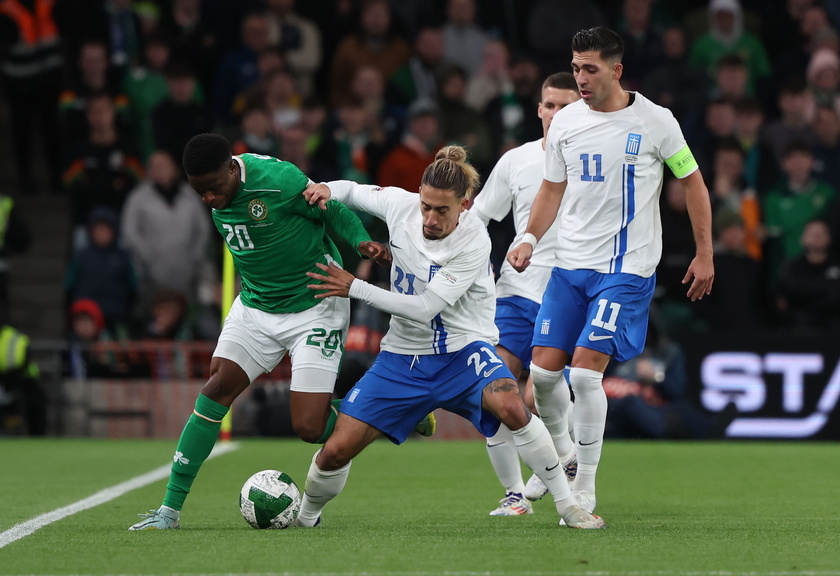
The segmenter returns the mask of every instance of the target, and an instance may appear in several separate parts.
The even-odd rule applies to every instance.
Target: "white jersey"
[[[419,196],[396,187],[383,188],[346,181],[329,182],[333,198],[352,208],[363,210],[385,221],[389,231],[389,242],[393,259],[390,278],[390,292],[411,295],[430,291],[449,304],[430,323],[423,323],[392,315],[388,332],[381,342],[381,349],[398,354],[426,355],[454,352],[473,342],[482,341],[495,345],[500,337],[495,322],[495,285],[490,263],[491,241],[484,225],[477,216],[469,211],[463,212],[454,231],[442,240],[428,240],[423,235]]]
[[[662,247],[659,196],[662,186],[665,161],[687,147],[678,123],[670,111],[653,103],[637,92],[631,105],[618,111],[606,113],[594,111],[581,99],[556,113],[547,136],[544,178],[553,182],[568,182],[560,208],[556,266],[567,269],[587,269],[605,273],[629,273],[648,278],[653,274],[661,256]]]
[[[486,223],[491,219],[501,221],[512,209],[516,235],[507,252],[520,244],[527,227],[532,205],[542,182],[545,157],[541,139],[524,144],[505,153],[491,172],[482,190],[476,197],[471,209]],[[540,303],[553,268],[559,223],[555,222],[543,236],[533,252],[530,265],[522,273],[518,273],[505,258],[496,287],[497,298],[518,296]]]

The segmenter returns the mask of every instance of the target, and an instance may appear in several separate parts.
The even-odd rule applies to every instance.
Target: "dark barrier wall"
[[[840,440],[840,334],[819,334],[797,335],[787,332],[758,334],[757,333],[713,333],[681,340],[685,351],[692,396],[698,405],[711,413],[723,413],[734,418],[726,429],[726,436],[734,438],[805,439]]]

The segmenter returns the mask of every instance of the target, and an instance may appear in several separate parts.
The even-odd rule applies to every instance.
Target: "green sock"
[[[342,401],[341,399],[335,399],[330,401],[331,408],[325,428],[324,432],[320,438],[314,443],[324,444],[332,433],[334,429],[338,414],[340,405]]]
[[[163,504],[176,510],[180,511],[199,469],[212,450],[217,439],[222,420],[230,409],[214,401],[200,393],[196,401],[195,410],[188,420],[178,442]]]

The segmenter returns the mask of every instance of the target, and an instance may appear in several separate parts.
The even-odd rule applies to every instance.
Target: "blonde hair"
[[[421,183],[437,189],[454,191],[459,199],[469,198],[478,186],[480,181],[477,170],[467,162],[467,151],[463,146],[451,145],[443,148],[437,152],[435,159],[424,171]]]

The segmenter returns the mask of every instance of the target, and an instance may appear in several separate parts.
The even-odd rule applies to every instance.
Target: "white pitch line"
[[[553,571],[549,572],[537,571],[514,572],[498,571],[454,571],[432,572],[424,571],[392,572],[365,571],[359,572],[282,572],[260,573],[178,573],[174,576],[836,576],[840,575],[840,571],[725,571],[681,571],[663,570],[637,571]],[[145,574],[141,576],[173,576],[171,573],[164,574]],[[97,576],[90,574],[72,574],[71,576]],[[122,574],[114,576],[137,576],[132,574]],[[24,576],[46,576],[32,574]]]
[[[38,516],[34,518],[16,525],[0,534],[0,549],[33,533],[43,527],[77,513],[110,501],[139,488],[168,477],[172,466],[168,464],[144,474],[102,490],[84,499],[69,505]],[[238,443],[225,443],[216,445],[207,460],[238,449]]]
[[[518,571],[514,572],[500,571],[455,571],[433,572],[428,571],[384,572],[373,571],[351,572],[301,572],[255,573],[191,574],[187,573],[174,576],[836,576],[840,575],[840,571],[684,571],[659,570],[643,571],[610,571],[552,571],[548,572],[540,571]],[[173,576],[168,574],[158,576]]]

